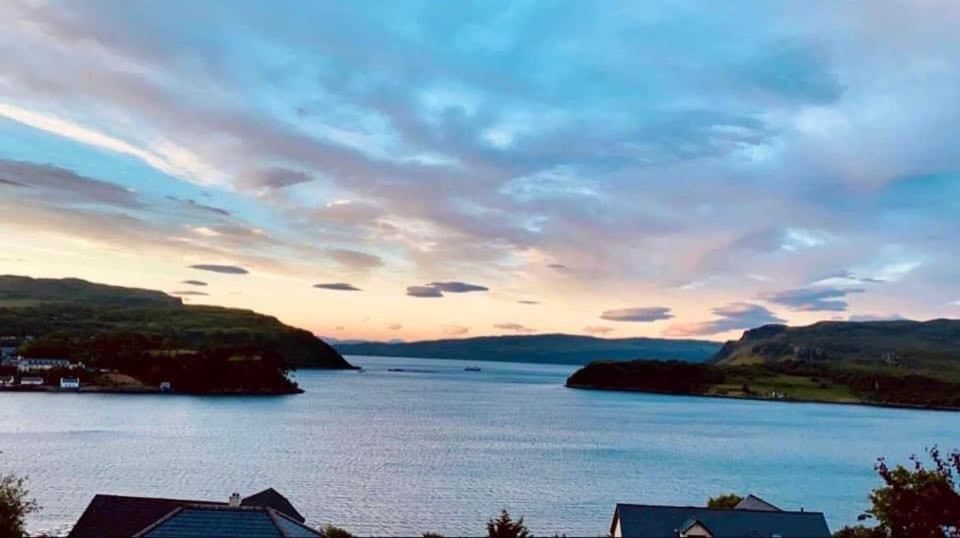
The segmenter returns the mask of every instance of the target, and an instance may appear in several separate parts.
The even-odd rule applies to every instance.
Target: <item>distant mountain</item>
[[[782,325],[768,325],[746,331],[739,340],[727,342],[711,361],[717,364],[728,366],[773,363],[791,360],[827,364],[832,368],[867,369],[889,373],[922,375],[950,381],[960,381],[960,320],[938,319],[924,322],[904,320],[865,322],[840,322],[826,321],[803,327],[789,327]]]
[[[137,335],[153,346],[191,350],[234,347],[262,350],[264,355],[277,355],[285,366],[297,368],[347,368],[351,367],[338,352],[308,331],[285,325],[275,318],[248,310],[198,305],[186,305],[179,299],[159,291],[103,285],[78,279],[38,279],[21,276],[2,275],[0,279],[0,336],[35,336],[34,352],[47,345],[47,353],[62,351],[81,357],[89,353],[87,339],[123,333]]]
[[[564,334],[543,334],[539,335],[500,336],[437,340],[403,343],[343,343],[334,345],[343,355],[364,355],[459,359],[477,361],[499,361],[582,365],[597,360],[627,360],[641,358],[673,359],[691,362],[702,362],[707,360],[721,348],[720,343],[696,340],[677,340],[650,338],[632,338],[610,339]]]

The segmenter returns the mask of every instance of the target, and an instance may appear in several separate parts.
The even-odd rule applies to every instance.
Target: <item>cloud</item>
[[[488,287],[457,281],[451,281],[447,282],[433,282],[427,285],[443,292],[452,293],[461,293],[487,291],[490,289]]]
[[[518,300],[517,302],[518,304],[531,305],[537,305],[541,304],[541,302],[536,300]]]
[[[335,261],[344,266],[350,269],[359,270],[368,270],[385,265],[383,260],[378,256],[350,249],[345,249],[335,248],[326,250],[326,254]]]
[[[768,324],[781,323],[786,322],[774,314],[764,306],[748,303],[738,302],[719,307],[713,308],[712,313],[720,318],[711,321],[676,323],[668,327],[663,333],[667,336],[699,336],[716,334],[733,330],[748,329]]]
[[[603,326],[588,326],[583,329],[586,333],[597,335],[605,335],[617,330],[611,327]]]
[[[198,280],[185,280],[180,283],[195,286],[205,286],[209,285],[206,282]]]
[[[905,320],[906,318],[899,314],[878,315],[876,314],[860,314],[858,315],[853,315],[849,316],[848,321],[855,322],[891,321]]]
[[[406,295],[408,296],[422,298],[438,298],[443,297],[443,293],[437,288],[430,286],[409,286],[406,290]]]
[[[50,198],[74,204],[81,203],[93,203],[132,209],[141,209],[144,205],[133,192],[116,184],[86,177],[67,169],[56,166],[4,159],[0,159],[0,178],[4,185],[24,188],[18,195],[34,195],[49,202]]]
[[[401,324],[397,323],[392,323],[387,326],[388,329],[392,331],[397,331],[402,329],[403,327]]]
[[[334,283],[322,283],[314,284],[313,287],[321,289],[341,291],[362,291],[362,290],[349,283],[341,282]]]
[[[452,336],[457,336],[467,334],[470,330],[470,328],[465,326],[447,325],[442,327],[444,334]]]
[[[241,182],[244,186],[258,190],[266,190],[281,189],[313,181],[313,177],[304,171],[281,167],[273,167],[258,170]]]
[[[170,292],[171,295],[178,296],[208,296],[208,293],[196,291],[187,290],[185,291],[176,291]]]
[[[206,264],[195,264],[195,265],[188,266],[193,269],[218,273],[225,274],[243,275],[249,273],[249,271],[241,267],[232,265]]]
[[[670,319],[674,317],[670,312],[670,307],[640,307],[636,308],[629,308],[609,310],[603,312],[600,316],[601,318],[609,321],[630,322],[652,322],[660,320]]]
[[[785,306],[798,311],[845,311],[849,306],[845,299],[847,295],[865,292],[863,288],[842,288],[820,287],[805,288],[793,289],[778,292],[761,294],[760,298],[766,301]]]
[[[231,216],[230,212],[221,208],[202,204],[192,199],[184,199],[167,195],[166,199],[177,203],[188,209],[195,210],[219,216]]]
[[[561,272],[568,272],[570,269],[567,265],[559,263],[552,263],[547,265],[547,267],[556,271]]]
[[[494,327],[498,329],[515,332],[522,333],[531,333],[535,332],[535,330],[520,324],[510,322],[512,323],[502,323],[494,324]]]

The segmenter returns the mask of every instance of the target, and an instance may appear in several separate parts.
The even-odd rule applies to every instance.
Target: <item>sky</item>
[[[0,273],[87,280],[164,290],[192,303],[251,308],[330,338],[402,340],[543,332],[712,339],[737,339],[743,330],[767,323],[960,317],[960,32],[960,3],[944,1],[647,2],[581,1],[396,2],[88,1],[3,0],[0,8]]]

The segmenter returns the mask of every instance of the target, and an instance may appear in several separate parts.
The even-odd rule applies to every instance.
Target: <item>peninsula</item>
[[[565,384],[573,388],[628,390],[660,393],[775,400],[865,404],[946,409],[960,409],[960,320],[939,319],[925,322],[907,321],[862,322],[823,322],[803,327],[769,325],[746,331],[740,340],[727,342],[707,363],[692,364],[673,361],[639,360],[624,362],[601,361],[592,363],[571,375]]]
[[[340,354],[310,332],[285,325],[277,319],[248,310],[184,304],[181,299],[158,291],[102,285],[77,279],[41,279],[0,275],[0,336],[4,341],[4,357],[0,372],[9,390],[61,390],[61,379],[77,380],[80,391],[119,392],[156,392],[160,390],[194,394],[286,394],[301,391],[287,375],[292,368],[353,369]],[[58,358],[62,361],[23,363],[16,358]]]

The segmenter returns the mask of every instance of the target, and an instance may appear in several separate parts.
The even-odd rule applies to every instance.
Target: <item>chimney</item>
[[[239,507],[241,503],[240,495],[239,494],[235,492],[236,493],[232,493],[229,499],[229,506],[232,507]]]

